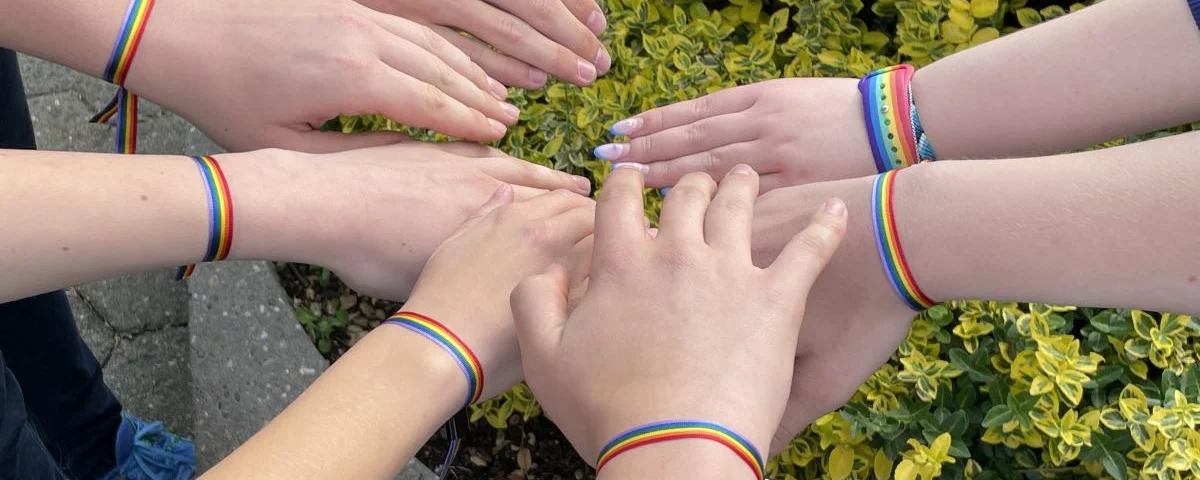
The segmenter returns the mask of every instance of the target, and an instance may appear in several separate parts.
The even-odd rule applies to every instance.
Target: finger
[[[761,145],[757,142],[743,142],[724,146],[694,154],[664,161],[647,163],[647,187],[669,187],[678,182],[684,175],[694,172],[704,172],[715,178],[723,178],[734,165],[742,162],[755,161],[754,167],[760,174],[774,172],[776,168],[772,162],[765,160],[760,152],[756,150]]]
[[[644,221],[643,184],[641,172],[635,168],[617,168],[607,176],[599,198],[596,217],[596,255],[618,253],[632,245],[646,242]]]
[[[502,99],[507,95],[501,84],[498,89],[495,81],[489,81],[490,77],[485,73],[481,66],[472,61],[466,53],[452,44],[449,40],[432,29],[403,17],[374,12],[373,17],[378,24],[393,35],[408,41],[435,56],[466,78],[480,89],[488,92],[498,99]]]
[[[479,111],[469,107],[434,86],[416,79],[380,62],[378,66],[380,73],[372,84],[364,87],[372,94],[366,96],[374,101],[364,105],[355,114],[370,113],[381,113],[392,120],[415,127],[432,129],[446,135],[477,141],[497,141],[507,132],[507,127],[499,121],[489,118]]]
[[[504,53],[520,60],[542,71],[574,84],[582,86],[590,85],[598,75],[594,62],[597,51],[592,51],[590,56],[581,58],[570,49],[551,40],[520,18],[493,6],[480,4],[479,8],[472,8],[463,12],[463,19],[457,26]]]
[[[705,118],[731,114],[746,110],[754,105],[755,98],[750,91],[734,87],[695,99],[669,105],[644,112],[634,117],[616,123],[610,129],[610,133],[617,135],[627,135],[633,137],[638,137],[653,134],[663,130],[693,123]]]
[[[504,95],[508,96],[504,85],[538,88],[545,84],[546,74],[539,71],[535,73],[533,68],[522,62],[498,52],[481,42],[449,28],[437,26],[432,28],[440,35],[468,56],[470,60],[484,69],[487,74],[496,80]]]
[[[590,193],[591,187],[590,181],[585,178],[558,171],[550,168],[510,157],[481,159],[484,163],[481,170],[498,180],[515,185],[549,190],[566,189],[586,195]]]
[[[584,24],[594,34],[598,36],[607,28],[607,20],[603,12],[595,0],[562,0],[566,6],[578,20]]]
[[[434,87],[465,105],[507,125],[515,125],[519,116],[519,109],[513,105],[497,100],[491,92],[480,87],[432,53],[406,40],[390,36],[380,39],[382,44],[381,59],[392,68]],[[447,48],[454,48],[447,43]],[[463,54],[463,61],[468,61]]]
[[[583,76],[582,63],[577,67],[578,79],[588,83],[594,80],[597,73],[607,70],[611,65],[611,58],[595,34],[583,22],[579,21],[572,11],[560,1],[551,0],[540,2],[532,2],[528,0],[487,0],[492,4],[516,16],[558,45],[571,51],[581,60],[590,64],[593,68],[590,79]]]
[[[593,255],[594,235],[589,235],[576,244],[563,263],[570,273],[570,286],[568,296],[567,311],[571,313],[581,300],[587,289],[590,273],[591,260]]]
[[[300,132],[290,129],[282,129],[279,141],[272,143],[283,148],[310,153],[330,153],[389,145],[411,140],[407,135],[397,132],[376,132],[351,134],[313,130],[305,132]]]
[[[508,184],[502,183],[492,194],[489,198],[483,205],[467,218],[463,225],[462,229],[468,228],[478,223],[482,219],[501,206],[512,203],[514,199],[514,190],[512,186]]]
[[[658,239],[670,239],[678,241],[704,242],[704,226],[706,211],[716,189],[716,183],[706,173],[693,173],[684,176],[676,186],[672,187],[664,200],[659,219],[659,230]]]
[[[590,207],[594,205],[594,201],[589,198],[567,190],[554,190],[543,194],[530,200],[521,202],[518,206],[527,218],[542,219],[549,219],[555,216],[580,207]]]
[[[637,137],[626,143],[610,143],[595,148],[594,155],[604,160],[625,162],[648,163],[674,159],[707,151],[727,145],[753,141],[758,133],[743,114],[731,114],[703,119],[693,123],[669,129],[642,137]]]
[[[549,266],[542,274],[530,277],[520,282],[510,295],[510,301],[523,360],[529,372],[530,360],[550,357],[558,345],[567,320],[568,275],[564,267],[555,263]]]
[[[739,164],[732,169],[722,181],[707,211],[704,227],[706,241],[710,246],[750,262],[751,235],[754,205],[758,194],[758,175],[747,164]]]
[[[834,198],[826,201],[813,215],[808,226],[798,234],[788,243],[775,261],[768,269],[773,276],[786,284],[785,290],[800,293],[799,298],[807,298],[807,293],[838,247],[845,233],[847,216],[845,204],[839,199]]]
[[[437,148],[458,156],[477,159],[495,157],[508,157],[503,152],[495,148],[476,143],[464,142],[447,142],[437,144]]]

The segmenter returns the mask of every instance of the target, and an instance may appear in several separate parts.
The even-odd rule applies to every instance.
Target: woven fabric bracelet
[[[136,152],[138,97],[123,87],[136,54],[149,17],[156,0],[131,0],[102,78],[119,87],[118,91],[110,103],[89,121],[96,123],[106,123],[116,114],[117,120],[116,153],[131,154]]]
[[[219,261],[226,259],[231,250],[233,235],[233,213],[232,200],[228,183],[217,161],[211,156],[191,157],[195,162],[205,183],[208,199],[209,214],[210,219],[209,240],[203,262]],[[196,265],[190,264],[179,268],[175,279],[180,280],[188,278],[194,271]]]
[[[607,463],[620,454],[641,446],[681,439],[700,439],[713,441],[724,445],[741,458],[752,471],[757,479],[764,478],[765,464],[758,450],[745,438],[729,429],[714,423],[688,420],[674,420],[647,424],[621,433],[608,442],[600,451],[597,462],[596,471],[600,471]]]
[[[908,93],[910,120],[913,132],[913,137],[916,142],[917,157],[920,162],[936,160],[936,154],[921,123],[919,115],[915,103],[915,98],[912,94],[911,81],[907,87]]]
[[[1198,28],[1200,28],[1200,0],[1187,0],[1190,9],[1193,17]]]
[[[871,72],[857,83],[861,95],[868,138],[877,169],[880,173],[913,165],[921,159],[917,147],[917,138],[913,124],[914,116],[909,84],[915,69],[909,65],[896,65]]]
[[[905,257],[898,235],[894,212],[893,192],[895,178],[899,170],[892,170],[876,176],[872,190],[872,216],[876,241],[881,261],[890,284],[899,297],[914,310],[921,310],[931,307],[936,304],[917,285]]]

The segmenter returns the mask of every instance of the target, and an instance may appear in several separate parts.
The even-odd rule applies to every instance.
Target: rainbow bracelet
[[[480,362],[470,348],[456,335],[444,325],[429,317],[416,313],[404,311],[399,311],[392,316],[384,323],[400,326],[422,335],[445,349],[456,361],[467,378],[468,388],[465,405],[470,405],[478,402],[483,391],[484,379],[484,373]]]
[[[725,427],[709,422],[686,420],[674,420],[652,423],[631,429],[614,437],[600,450],[596,468],[597,472],[615,457],[623,453],[638,447],[663,442],[682,439],[702,439],[717,442],[732,450],[752,471],[757,479],[764,478],[765,467],[762,457],[752,443],[740,435]]]
[[[868,138],[877,169],[880,173],[913,165],[921,161],[934,160],[935,154],[922,126],[914,104],[910,85],[915,69],[909,65],[896,65],[871,72],[859,81],[858,86],[861,95]]]
[[[893,196],[895,176],[899,170],[892,170],[876,176],[872,190],[872,217],[879,255],[890,284],[899,297],[914,310],[922,310],[936,305],[919,287],[915,281],[910,268],[905,258],[898,234],[895,218]]]
[[[203,262],[219,261],[226,259],[231,250],[233,235],[233,213],[232,200],[228,183],[217,161],[211,156],[192,157],[199,169],[206,186],[210,216],[210,223],[209,240]],[[176,276],[176,280],[182,280],[191,276],[195,268],[194,263],[179,268]]]
[[[156,0],[132,0],[128,8],[124,22],[120,29],[106,68],[103,75],[103,79],[120,87],[111,102],[89,121],[96,123],[107,123],[114,115],[118,116],[116,147],[117,153],[132,154],[136,152],[138,97],[124,88],[124,84],[137,51],[151,12]]]

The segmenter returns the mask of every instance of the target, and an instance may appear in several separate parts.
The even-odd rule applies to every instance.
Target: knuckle
[[[421,97],[424,109],[428,111],[437,112],[443,112],[449,108],[449,98],[439,89],[435,86],[427,83],[423,85],[423,90]]]
[[[650,135],[648,136],[635,138],[631,142],[631,153],[636,153],[644,155],[652,155],[654,151],[654,135]]]
[[[623,273],[636,271],[639,267],[633,250],[627,247],[621,246],[613,246],[602,251],[597,251],[593,268],[600,271],[618,275]]]
[[[679,200],[690,202],[700,202],[710,200],[709,192],[698,186],[690,183],[686,184],[681,184],[671,189],[670,194],[675,196]]]
[[[696,118],[706,118],[712,110],[713,101],[711,96],[703,96],[693,101],[690,106],[692,115]]]
[[[445,63],[440,62],[434,65],[434,74],[438,85],[452,85],[458,76],[459,77],[458,73]]]
[[[824,252],[828,249],[833,232],[826,226],[822,225],[812,225],[797,236],[796,240],[805,254],[811,257],[817,257],[824,256]]]
[[[549,219],[543,219],[541,220],[529,221],[524,223],[521,228],[521,236],[526,244],[538,247],[545,246],[553,243],[553,222]]]
[[[419,43],[421,47],[435,54],[440,55],[447,51],[447,41],[432,29],[422,25],[418,25],[419,39]]]
[[[352,79],[365,79],[370,73],[374,66],[374,61],[366,56],[356,53],[343,53],[335,55],[332,61],[335,66],[335,70]]]
[[[514,16],[508,15],[504,15],[496,25],[496,32],[499,38],[508,42],[517,42],[522,39],[525,26],[523,22]]]
[[[661,252],[659,259],[663,266],[672,271],[684,271],[693,268],[699,264],[702,256],[699,249],[685,244],[677,244]]]
[[[551,4],[551,0],[526,0],[528,9],[534,12],[533,17],[541,20],[545,20],[550,18],[553,5]],[[560,0],[552,0],[556,2]]]
[[[376,26],[370,19],[358,12],[346,11],[335,13],[335,22],[347,30],[364,33],[369,31]]]
[[[699,144],[709,137],[710,133],[710,125],[706,122],[696,122],[685,127],[684,136],[689,145],[695,145]]]
[[[728,213],[739,214],[752,210],[752,203],[740,196],[720,196],[712,201],[712,207]]]

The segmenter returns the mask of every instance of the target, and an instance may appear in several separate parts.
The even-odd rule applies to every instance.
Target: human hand
[[[578,242],[593,231],[596,204],[588,197],[562,190],[545,193],[525,201],[514,203],[512,186],[502,185],[492,196],[462,227],[437,249],[427,264],[405,309],[423,314],[438,320],[460,336],[475,352],[485,372],[484,399],[506,391],[522,379],[521,359],[508,295],[521,280],[542,270],[549,264],[566,256]]]
[[[783,187],[814,182],[857,177],[876,173],[865,129],[857,81],[852,79],[792,78],[773,80],[728,89],[704,97],[651,110],[614,124],[612,134],[630,136],[629,142],[608,144],[595,148],[596,157],[615,162],[630,162],[643,165],[647,187],[669,187],[689,172],[702,171],[718,178],[738,163],[747,162],[762,175],[761,186],[763,193]]]
[[[267,151],[248,161],[223,163],[237,204],[266,206],[252,211],[240,209],[235,247],[250,257],[318,264],[331,269],[356,290],[369,295],[399,300],[407,298],[429,256],[467,220],[503,182],[512,185],[517,201],[528,200],[549,190],[564,189],[586,196],[591,189],[588,180],[510,157],[497,150],[474,144],[435,144],[413,142],[325,155],[303,155],[298,159],[291,152]]]
[[[527,380],[545,410],[584,458],[593,461],[602,444],[622,430],[650,422],[684,417],[717,421],[765,448],[784,410],[796,343],[808,288],[837,246],[845,225],[845,211],[835,199],[811,226],[793,240],[772,266],[763,270],[751,265],[750,226],[759,177],[745,165],[735,168],[719,187],[705,174],[688,175],[666,197],[656,237],[643,227],[642,178],[634,169],[618,169],[608,177],[598,206],[594,250],[587,291],[575,310],[568,312],[568,272],[553,264],[544,274],[525,280],[513,291],[512,300]]]
[[[406,125],[433,129],[451,136],[480,141],[498,140],[518,118],[518,108],[504,102],[505,89],[449,42],[414,21],[379,13],[349,0],[301,0],[285,2],[241,2],[230,0],[196,2],[160,2],[154,10],[127,83],[130,90],[182,115],[229,151],[276,147],[309,152],[339,151],[398,142],[406,137],[396,133],[347,134],[317,131],[324,122],[341,114],[381,114]]]
[[[815,419],[844,405],[862,383],[885,363],[905,337],[916,314],[903,303],[888,284],[872,237],[873,229],[869,214],[851,216],[841,246],[812,288],[798,340],[790,398],[772,445],[772,452],[778,452]],[[763,195],[756,204],[753,231],[755,265],[769,265],[783,251],[793,235],[817,219],[821,200],[835,196],[844,199],[851,212],[870,212],[870,195],[873,176],[855,179],[818,183],[774,190]]]
[[[465,0],[443,1],[403,0],[357,0],[361,3],[379,11],[405,17],[427,25],[459,48],[491,75],[506,85],[540,89],[545,84],[548,72],[565,81],[582,86],[589,85],[611,68],[611,56],[596,37],[606,28],[606,19],[595,0]],[[469,33],[474,39],[461,35],[459,31]]]

